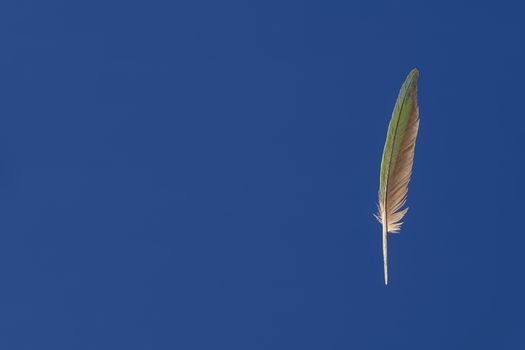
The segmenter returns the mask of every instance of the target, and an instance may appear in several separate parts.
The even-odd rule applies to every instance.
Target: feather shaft
[[[388,246],[387,242],[388,238],[387,237],[388,233],[386,227],[386,225],[382,225],[382,240],[383,252],[384,272],[384,279],[385,285],[388,285]]]

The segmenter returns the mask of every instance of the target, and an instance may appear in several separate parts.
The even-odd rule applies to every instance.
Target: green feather
[[[408,75],[400,90],[392,115],[388,130],[381,164],[378,212],[376,216],[383,226],[383,248],[385,284],[388,284],[387,250],[387,232],[398,232],[400,228],[402,219],[408,208],[402,209],[405,203],[412,169],[415,144],[419,123],[419,115],[417,101],[417,85],[419,74],[418,69],[413,69]]]

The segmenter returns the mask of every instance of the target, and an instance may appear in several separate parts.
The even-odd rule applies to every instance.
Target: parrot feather
[[[388,130],[381,163],[379,196],[378,203],[378,212],[375,216],[382,225],[383,260],[384,264],[384,275],[385,285],[388,285],[388,256],[387,237],[388,233],[396,233],[400,231],[402,220],[409,208],[403,208],[406,202],[408,190],[408,186],[411,176],[413,164],[415,145],[419,124],[419,110],[417,102],[417,84],[420,72],[414,68],[408,75],[400,90],[392,115]]]

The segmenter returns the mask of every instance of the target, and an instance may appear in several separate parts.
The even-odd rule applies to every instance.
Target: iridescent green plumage
[[[383,226],[383,248],[385,284],[388,284],[387,245],[387,232],[399,232],[401,224],[401,220],[409,208],[402,209],[405,203],[413,164],[415,142],[419,124],[419,112],[417,102],[417,82],[420,74],[417,69],[413,69],[407,77],[400,90],[392,115],[384,148],[381,166],[378,211],[376,216]]]

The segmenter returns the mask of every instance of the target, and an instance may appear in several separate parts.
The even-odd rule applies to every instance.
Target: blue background
[[[525,39],[524,6],[504,1],[323,2],[173,1],[34,1],[2,1],[0,8],[0,328],[0,348],[9,349],[524,349],[525,281],[523,212]],[[372,215],[376,208],[380,158],[391,111],[403,80],[413,66],[421,70],[419,96],[421,120],[407,220],[400,235],[390,237],[390,286],[383,285],[380,227]]]

